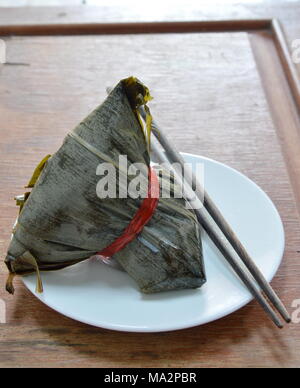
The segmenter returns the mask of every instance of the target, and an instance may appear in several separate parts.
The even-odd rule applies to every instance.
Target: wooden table
[[[286,249],[283,263],[272,284],[292,313],[300,296],[299,279],[300,238],[299,229],[300,189],[298,150],[300,145],[300,127],[296,88],[293,93],[289,79],[291,68],[280,58],[273,32],[264,22],[239,23],[221,24],[223,28],[200,23],[192,34],[190,22],[178,34],[168,25],[169,33],[158,33],[163,26],[143,25],[149,34],[141,34],[141,26],[127,25],[103,35],[103,26],[97,25],[97,32],[81,25],[81,34],[73,35],[77,31],[48,26],[38,30],[34,27],[12,28],[13,35],[3,37],[7,45],[7,63],[0,69],[0,178],[0,255],[5,256],[10,237],[12,225],[17,213],[13,197],[23,191],[23,187],[36,164],[44,155],[56,151],[68,131],[105,97],[105,87],[130,74],[138,75],[152,89],[155,99],[152,104],[153,114],[170,135],[180,150],[211,157],[240,170],[261,186],[270,196],[280,212],[286,230]],[[225,319],[203,326],[170,333],[148,334],[119,333],[87,326],[64,317],[44,306],[25,289],[20,280],[16,280],[16,293],[13,298],[3,291],[6,276],[5,265],[0,263],[0,298],[5,301],[7,309],[7,324],[0,324],[0,366],[13,367],[274,367],[300,367],[300,324],[295,322],[281,331],[272,326],[255,301]],[[198,21],[228,19],[269,19],[274,16],[281,17],[289,42],[300,37],[297,14],[300,10],[300,3],[293,1],[287,9],[280,0],[272,8],[233,4],[222,9],[211,5],[204,9],[185,1],[185,9],[180,3],[160,14],[155,8],[150,16],[140,9],[112,6],[108,8],[34,8],[0,11],[0,35],[17,25],[108,22]]]

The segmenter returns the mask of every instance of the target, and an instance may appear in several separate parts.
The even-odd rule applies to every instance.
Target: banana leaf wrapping
[[[35,272],[57,270],[73,265],[89,258],[102,250],[120,236],[141,205],[142,198],[110,198],[100,199],[95,190],[100,177],[95,174],[99,163],[108,162],[118,165],[120,155],[127,155],[128,163],[142,163],[148,169],[150,162],[148,134],[144,130],[137,112],[138,107],[150,100],[149,90],[134,77],[121,81],[111,92],[102,105],[97,108],[67,136],[61,148],[51,157],[46,157],[36,171],[29,185],[33,189],[19,203],[21,210],[5,260],[9,271],[7,290],[11,293],[15,292],[11,281],[15,275],[23,275]],[[202,256],[202,247],[199,227],[194,211],[188,208],[183,198],[160,198],[156,211],[139,236],[113,257],[136,282],[143,293],[150,293],[176,289],[197,288],[203,285],[206,280]],[[171,191],[176,189],[176,183],[172,182]],[[39,277],[38,290],[43,291]]]

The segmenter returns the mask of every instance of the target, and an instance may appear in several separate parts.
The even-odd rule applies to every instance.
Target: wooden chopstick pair
[[[199,222],[233,269],[277,327],[283,328],[282,322],[270,304],[269,301],[287,323],[291,323],[291,318],[284,305],[258,268],[234,232],[208,194],[197,180],[197,178],[193,172],[184,165],[185,161],[177,150],[169,141],[162,131],[155,122],[152,122],[152,132],[164,150],[164,152],[154,144],[152,144],[152,150],[156,155],[160,163],[167,163],[170,165],[176,163],[185,168],[184,185],[186,192],[191,193],[191,189],[195,194],[200,202],[202,198],[202,206],[194,210]],[[146,110],[142,107],[138,111],[146,122]],[[178,176],[177,172],[173,168],[173,173]],[[246,268],[240,263],[241,259]]]

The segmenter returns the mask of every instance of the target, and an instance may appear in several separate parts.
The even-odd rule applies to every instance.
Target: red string
[[[157,176],[155,172],[152,168],[149,168],[149,175],[148,196],[143,201],[139,209],[121,236],[114,241],[114,242],[97,254],[105,258],[110,258],[116,253],[121,250],[129,243],[136,238],[137,235],[141,232],[145,225],[149,222],[153,215],[157,207],[159,200],[159,191],[160,193],[159,182]]]

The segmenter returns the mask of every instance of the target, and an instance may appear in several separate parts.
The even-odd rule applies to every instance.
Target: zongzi
[[[146,105],[151,99],[148,88],[135,78],[131,77],[121,81],[110,93],[105,101],[84,120],[66,137],[62,146],[52,157],[48,156],[40,163],[28,185],[32,190],[16,200],[20,210],[18,221],[13,231],[13,237],[5,261],[9,270],[7,289],[12,294],[14,290],[12,282],[14,275],[24,275],[35,272],[37,276],[37,290],[42,292],[41,271],[58,270],[75,264],[87,259],[96,254],[104,256],[113,256],[128,274],[135,280],[142,292],[150,293],[168,290],[201,287],[206,280],[202,256],[202,249],[199,225],[193,209],[189,208],[185,199],[175,197],[163,198],[161,182],[167,178],[167,173],[161,173],[158,181],[154,171],[150,166],[150,143],[151,115],[149,109]],[[143,166],[140,179],[145,182],[147,194],[154,188],[158,189],[157,199],[152,201],[132,196],[124,196],[124,184],[129,192],[128,185],[133,184],[133,177],[125,183],[119,178],[114,198],[101,196],[97,191],[99,187],[99,165],[106,163],[116,168],[118,177],[125,173],[118,163],[122,154],[127,157],[128,165],[139,164]],[[138,108],[143,105],[147,108],[147,124],[145,129],[138,113]],[[171,191],[177,191],[176,181],[171,183]],[[132,219],[137,227],[132,231]],[[121,238],[122,244],[115,250]]]

